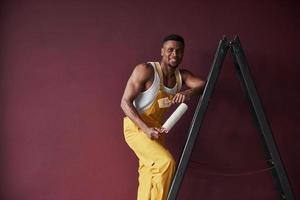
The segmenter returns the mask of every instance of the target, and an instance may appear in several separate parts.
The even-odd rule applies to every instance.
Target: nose
[[[173,50],[172,53],[172,55],[176,56],[177,54],[176,50]]]

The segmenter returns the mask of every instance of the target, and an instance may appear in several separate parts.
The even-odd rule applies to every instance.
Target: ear
[[[164,49],[162,48],[161,48],[161,55],[162,57],[164,53]]]

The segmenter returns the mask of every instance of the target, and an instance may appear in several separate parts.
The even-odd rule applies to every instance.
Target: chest
[[[164,78],[163,83],[164,86],[168,88],[174,88],[176,84],[176,78],[174,77],[170,77],[172,78]],[[148,90],[153,84],[154,79],[150,79],[152,80],[149,80],[146,82],[144,87],[144,91]]]

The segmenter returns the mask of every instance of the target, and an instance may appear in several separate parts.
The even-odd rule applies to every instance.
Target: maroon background
[[[122,120],[123,114],[119,106],[121,97],[127,80],[134,66],[138,63],[160,59],[160,40],[166,35],[172,33],[182,34],[186,40],[186,52],[183,65],[202,78],[206,78],[219,40],[224,34],[232,38],[235,34],[239,34],[259,93],[261,97],[277,143],[297,198],[300,198],[299,124],[300,96],[296,86],[300,71],[299,50],[300,20],[298,12],[299,4],[292,1],[245,1],[237,0],[215,1],[120,1],[83,1],[52,0],[44,1],[35,0],[11,1],[2,2],[1,9],[1,154],[2,184],[4,188],[2,199],[15,200],[81,200],[86,199],[131,200],[136,198],[137,176],[137,160],[124,141],[122,130]],[[191,200],[198,199],[223,200],[272,200],[277,198],[269,172],[247,175],[243,173],[266,168],[262,151],[251,117],[249,110],[233,68],[231,56],[227,56],[225,64],[212,99],[178,199]],[[179,157],[197,100],[193,99],[190,103],[190,114],[185,116],[168,137],[168,144],[176,159]]]

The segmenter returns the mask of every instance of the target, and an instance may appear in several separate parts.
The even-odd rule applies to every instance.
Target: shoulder
[[[152,78],[154,74],[154,70],[153,66],[149,63],[143,63],[139,64],[134,67],[133,74],[135,76],[137,76],[143,79],[146,79],[147,80]]]
[[[195,75],[190,71],[186,69],[180,69],[180,72],[182,79],[184,82],[191,81],[204,82],[204,80],[196,75]]]
[[[182,77],[184,79],[193,74],[188,70],[186,69],[179,69],[180,73],[180,74]]]

